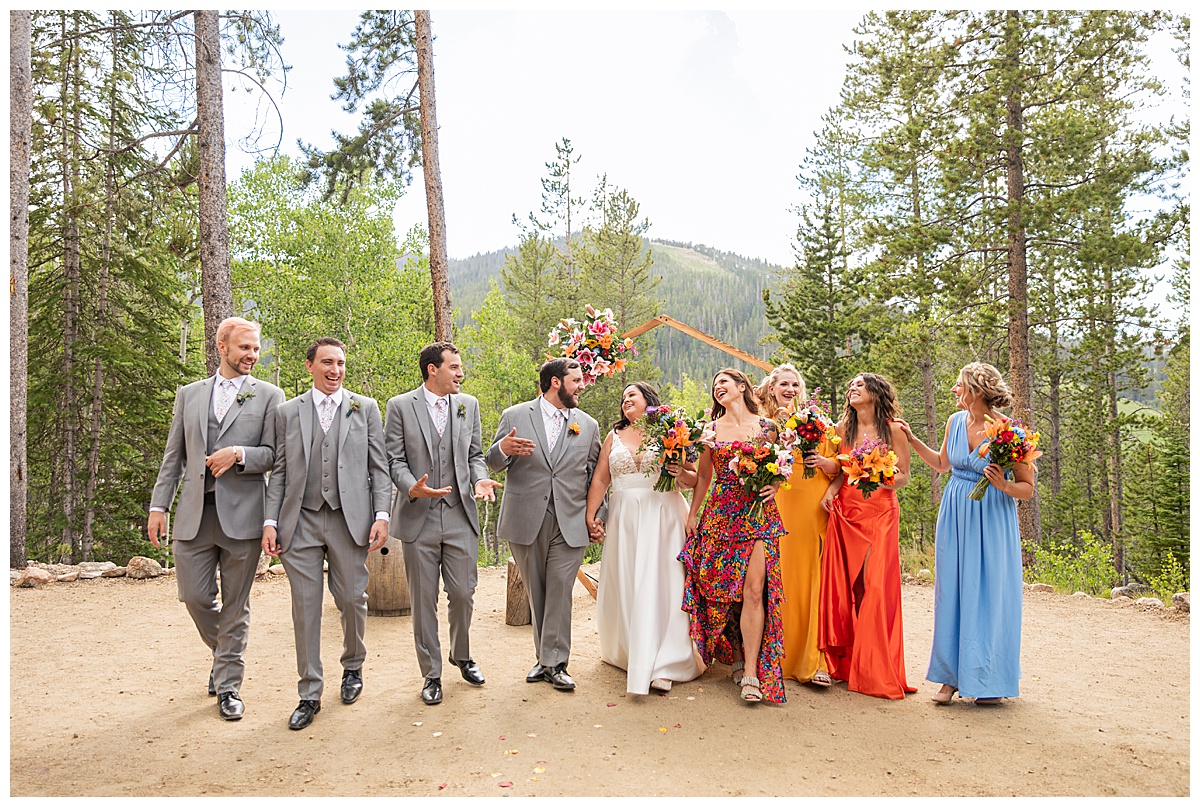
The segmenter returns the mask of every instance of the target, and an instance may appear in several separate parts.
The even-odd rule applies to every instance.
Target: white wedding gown
[[[676,682],[691,681],[703,671],[693,650],[687,613],[681,609],[685,571],[677,557],[684,543],[688,506],[679,491],[664,493],[653,490],[659,467],[652,455],[642,454],[637,460],[614,432],[609,457],[611,487],[597,598],[597,623],[602,661],[627,670],[627,693],[648,694],[651,680],[661,678]]]

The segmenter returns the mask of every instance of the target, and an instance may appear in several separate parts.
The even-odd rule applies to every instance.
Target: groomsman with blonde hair
[[[172,420],[158,477],[153,491],[147,527],[149,540],[156,546],[167,534],[167,513],[178,495],[171,538],[180,601],[184,603],[205,644],[213,651],[208,686],[209,695],[218,695],[218,713],[226,720],[240,720],[245,710],[240,694],[249,629],[249,595],[259,560],[266,477],[275,460],[275,411],[285,397],[278,387],[250,375],[260,352],[260,325],[238,317],[229,317],[219,325],[216,338],[221,365],[214,376],[183,386],[176,393]]]

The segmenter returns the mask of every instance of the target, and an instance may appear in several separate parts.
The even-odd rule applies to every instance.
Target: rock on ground
[[[19,587],[39,587],[54,580],[54,576],[51,573],[36,567],[29,567],[22,572],[18,582]]]
[[[69,572],[57,576],[56,580],[59,582],[72,582],[80,578],[80,570],[74,569]]]
[[[1182,613],[1190,613],[1190,592],[1181,592],[1173,595],[1172,601],[1175,608]]]
[[[1111,591],[1110,595],[1113,599],[1119,596],[1126,596],[1131,598],[1140,597],[1152,593],[1152,588],[1143,584],[1133,583],[1128,585],[1114,588]]]
[[[1091,599],[1090,595],[1085,592],[1077,591],[1072,594],[1073,597]]]
[[[130,559],[126,568],[126,576],[135,579],[146,579],[161,576],[163,572],[159,563],[152,559],[140,556],[135,556]]]
[[[1159,608],[1163,608],[1164,606],[1161,600],[1151,597],[1142,597],[1135,601],[1135,605]]]
[[[1029,585],[1029,591],[1034,592],[1043,592],[1052,593],[1054,589],[1052,585],[1043,583],[1037,583]]]
[[[106,578],[126,576],[127,571],[125,567],[118,566],[111,569],[107,569],[102,572],[101,576]]]
[[[933,581],[933,573],[928,569],[922,569],[917,572],[916,579],[923,581]]]

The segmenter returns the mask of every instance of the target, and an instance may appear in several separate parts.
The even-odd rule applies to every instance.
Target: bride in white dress
[[[689,635],[689,615],[681,609],[684,584],[684,569],[677,557],[684,543],[688,505],[678,490],[664,493],[653,490],[661,468],[652,452],[637,453],[644,434],[639,421],[648,406],[659,406],[659,398],[651,386],[638,381],[623,390],[621,417],[604,441],[591,482],[585,515],[594,540],[604,540],[597,600],[597,621],[602,661],[627,670],[627,693],[648,694],[650,688],[668,692],[673,682],[691,681],[705,670]],[[673,465],[668,468],[676,477],[678,487],[692,487],[696,480],[696,471]],[[602,524],[595,516],[611,483],[607,525]]]

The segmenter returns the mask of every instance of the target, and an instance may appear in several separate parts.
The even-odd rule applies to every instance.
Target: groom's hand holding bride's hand
[[[428,474],[424,474],[409,490],[408,495],[410,499],[421,498],[439,498],[448,494],[453,490],[449,486],[442,488],[434,489],[429,487],[426,483],[428,479]]]
[[[594,516],[588,523],[588,529],[591,543],[597,543],[602,542],[605,535],[605,529],[604,524],[598,516]]]
[[[514,427],[509,434],[500,439],[500,448],[503,454],[508,457],[517,456],[529,456],[533,452],[535,445],[532,440],[516,437],[516,429]]]

